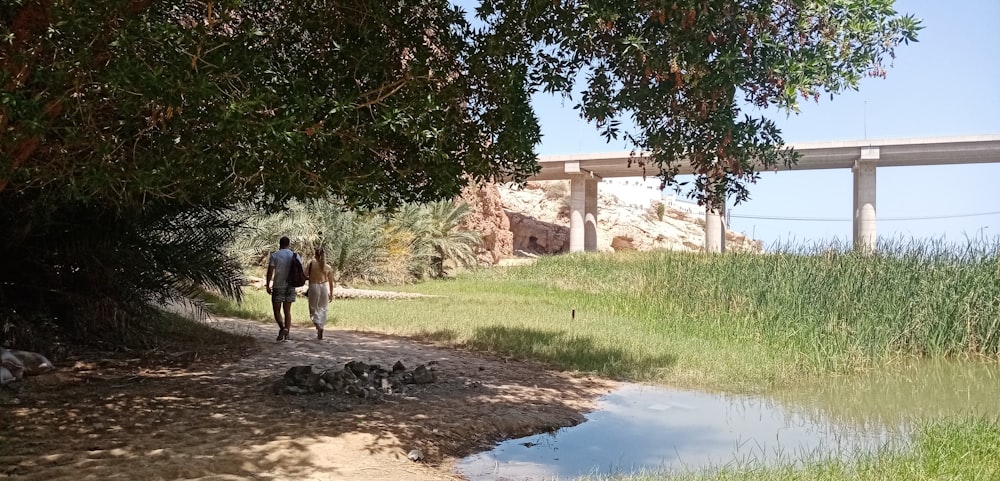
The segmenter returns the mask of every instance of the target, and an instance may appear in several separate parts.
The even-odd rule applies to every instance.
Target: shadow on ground
[[[256,339],[260,350],[243,358],[218,361],[199,358],[195,352],[171,366],[137,359],[93,359],[60,363],[57,373],[31,379],[16,400],[7,399],[0,413],[0,475],[22,480],[99,479],[449,479],[451,461],[488,448],[500,440],[549,431],[580,422],[596,397],[615,388],[612,381],[557,371],[541,364],[458,349],[446,349],[402,337],[346,331],[328,331],[327,341],[315,341],[307,329],[296,330],[290,342],[276,343],[266,325],[230,319],[218,326],[247,333]],[[409,367],[431,362],[439,380],[377,404],[340,395],[275,395],[270,388],[290,366],[310,364],[338,368],[352,359],[389,366],[399,360]],[[572,351],[591,350],[590,356],[620,357],[621,352],[593,353],[594,346],[586,340],[523,329],[492,328],[482,330],[472,345],[502,351],[529,340]],[[418,448],[425,458],[418,464],[406,459],[407,452]]]
[[[520,357],[538,359],[555,364],[560,363],[564,367],[590,372],[603,372],[615,377],[630,376],[648,370],[667,368],[676,363],[676,356],[669,353],[636,358],[635,354],[620,348],[600,346],[590,337],[577,336],[567,331],[546,331],[534,329],[503,326],[492,326],[477,329],[472,339],[467,342],[468,347],[478,351],[498,352]],[[613,371],[615,366],[627,366],[638,373]]]

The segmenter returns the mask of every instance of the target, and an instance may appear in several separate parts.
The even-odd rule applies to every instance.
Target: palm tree
[[[285,236],[289,237],[295,250],[301,252],[307,252],[318,239],[318,233],[323,230],[315,215],[307,204],[291,200],[284,210],[274,213],[260,213],[250,205],[239,206],[236,210],[235,217],[243,219],[246,226],[232,246],[232,253],[248,265],[257,265],[266,264],[269,253],[275,250],[280,237]]]
[[[469,204],[440,201],[418,207],[418,215],[411,214],[406,218],[415,236],[413,252],[415,258],[423,260],[431,276],[444,278],[449,268],[475,265],[477,261],[476,248],[482,242],[479,233],[458,228],[465,216],[469,215],[470,209]],[[420,272],[418,277],[423,277],[424,272]]]
[[[242,265],[226,250],[241,227],[241,220],[232,216],[232,209],[188,206],[167,202],[150,202],[145,205],[115,210],[81,203],[65,203],[46,206],[46,212],[37,212],[28,228],[19,228],[4,217],[17,212],[15,203],[4,204],[0,211],[0,252],[18,268],[0,272],[0,302],[6,307],[0,310],[0,342],[34,348],[61,337],[84,343],[122,343],[145,342],[144,333],[151,321],[162,316],[159,307],[173,303],[193,302],[205,287],[239,300],[243,278]]]
[[[316,200],[305,203],[291,202],[285,210],[272,214],[257,214],[243,210],[248,228],[234,246],[238,256],[253,265],[260,265],[281,236],[288,236],[297,250],[310,254],[314,246],[325,246],[328,260],[337,272],[339,282],[407,282],[413,279],[445,276],[449,269],[473,265],[477,262],[476,247],[482,242],[478,233],[459,229],[462,220],[470,211],[470,206],[445,201],[428,204],[406,204],[390,215],[349,210],[334,200]]]
[[[373,213],[363,213],[335,209],[332,203],[317,209],[317,213],[321,214],[323,233],[320,240],[327,250],[327,258],[337,273],[338,282],[355,280],[365,282],[384,282],[387,278],[385,270],[387,255],[384,232],[386,222],[384,216]]]
[[[274,250],[280,236],[287,236],[291,240],[293,249],[307,257],[311,256],[315,247],[322,246],[327,250],[327,258],[337,273],[338,281],[349,281],[382,282],[386,277],[382,269],[386,257],[383,236],[385,220],[381,214],[355,212],[346,208],[340,203],[331,199],[320,199],[303,203],[292,200],[283,211],[268,214],[252,212],[245,206],[243,214],[247,219],[248,228],[234,246],[238,256],[250,265],[261,265],[266,262],[268,253]]]

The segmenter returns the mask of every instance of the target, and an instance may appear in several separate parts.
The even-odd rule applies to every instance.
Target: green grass
[[[588,293],[610,313],[638,316],[652,323],[674,324],[675,329],[707,338],[730,336],[757,340],[778,351],[792,350],[823,370],[848,370],[902,356],[954,356],[963,355],[996,357],[1000,350],[1000,265],[996,244],[954,253],[934,244],[885,245],[880,255],[866,256],[850,252],[824,251],[809,255],[794,253],[705,256],[677,253],[600,256],[587,260],[587,266],[577,266],[570,258],[562,258],[529,272],[534,280],[552,279],[551,284]]]
[[[901,450],[885,448],[879,452],[860,456],[853,461],[832,458],[791,461],[781,465],[766,467],[752,465],[730,466],[717,470],[680,473],[662,473],[652,472],[606,477],[583,477],[578,481],[656,481],[669,479],[675,481],[865,481],[932,480],[992,481],[1000,478],[1000,424],[996,420],[976,419],[958,419],[925,423],[916,434],[910,447]]]
[[[570,255],[546,258],[531,266],[478,270],[456,278],[394,288],[434,295],[416,300],[334,300],[330,323],[340,328],[376,331],[415,336],[451,345],[546,361],[563,368],[594,372],[604,376],[740,392],[764,391],[827,373],[848,373],[911,358],[969,357],[997,359],[1000,352],[1000,263],[997,244],[980,243],[959,251],[931,243],[882,245],[882,253],[871,256],[828,249],[770,254],[732,254],[711,256],[674,252]],[[263,291],[250,291],[242,307],[215,300],[213,310],[271,322],[271,303]],[[309,326],[305,299],[294,304],[293,317],[297,325]]]
[[[241,318],[274,323],[273,311],[270,296],[265,291],[249,289],[244,292],[243,301],[239,304],[211,293],[203,293],[202,299],[206,304],[206,308],[215,315]],[[308,301],[300,297],[292,305],[292,318],[294,324],[303,325],[309,325]]]

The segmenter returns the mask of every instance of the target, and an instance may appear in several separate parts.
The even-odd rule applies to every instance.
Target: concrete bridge
[[[853,193],[854,197],[853,230],[853,241],[855,248],[873,250],[876,243],[876,167],[885,167],[985,163],[1000,163],[1000,134],[990,135],[893,139],[788,144],[800,154],[799,162],[790,169],[781,164],[776,170],[853,169],[854,174]],[[636,166],[628,167],[629,152],[543,156],[539,158],[540,172],[527,181],[570,180],[570,252],[597,250],[597,193],[599,181],[604,178],[623,177],[656,176],[660,171],[655,167],[644,170]],[[725,252],[725,229],[720,212],[706,210],[705,252]],[[683,161],[679,163],[681,175],[693,173],[690,163]]]

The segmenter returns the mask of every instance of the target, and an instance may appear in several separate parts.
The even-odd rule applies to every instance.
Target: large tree
[[[160,199],[189,204],[224,203],[247,197],[279,204],[290,198],[319,197],[331,192],[360,206],[397,205],[404,201],[425,201],[453,195],[467,182],[462,178],[521,177],[533,171],[532,147],[538,140],[537,125],[529,108],[523,65],[481,67],[466,19],[445,0],[398,2],[366,1],[99,1],[15,0],[0,7],[3,20],[0,124],[6,133],[1,139],[0,193],[46,190],[47,195],[128,207]]]
[[[25,331],[101,337],[151,313],[143,306],[177,301],[204,283],[231,295],[239,295],[239,268],[224,252],[238,219],[227,219],[227,208],[245,200],[272,209],[291,199],[337,197],[351,207],[380,207],[452,197],[471,180],[522,178],[535,170],[532,150],[540,135],[529,105],[524,65],[493,63],[487,70],[464,14],[445,1],[271,1],[13,0],[0,3],[0,293],[0,336],[22,343],[33,338]]]
[[[757,171],[789,157],[772,122],[743,115],[741,103],[794,110],[797,100],[854,87],[863,75],[881,76],[897,45],[914,39],[917,22],[892,10],[892,0],[690,0],[662,1],[482,0],[474,21],[446,0],[287,0],[5,0],[0,9],[0,323],[39,311],[60,326],[89,326],[96,314],[82,314],[78,306],[93,297],[113,301],[99,315],[129,306],[128,292],[143,302],[168,299],[204,282],[238,295],[233,263],[208,242],[224,242],[227,234],[216,225],[228,207],[249,200],[263,207],[277,207],[289,200],[336,196],[349,206],[380,207],[452,197],[471,180],[522,180],[534,172],[539,129],[529,98],[539,90],[569,94],[583,75],[578,111],[610,137],[624,135],[643,155],[636,160],[645,166],[663,168],[665,182],[678,159],[690,159],[699,171],[696,192],[701,200],[715,205],[727,194],[742,200]],[[200,248],[209,252],[195,263],[187,253]],[[621,119],[635,126],[619,132]]]
[[[740,103],[794,109],[798,100],[855,87],[863,75],[885,76],[885,63],[899,43],[913,40],[918,22],[892,10],[893,0],[482,0],[475,28],[446,0],[373,1],[11,0],[0,6],[0,60],[0,191],[4,193],[35,191],[91,202],[131,205],[162,199],[192,204],[223,203],[246,196],[278,203],[292,197],[315,197],[332,193],[360,206],[388,205],[453,196],[470,177],[522,179],[533,171],[533,149],[540,137],[528,97],[538,89],[569,94],[579,73],[587,77],[577,109],[610,137],[618,136],[618,120],[628,116],[636,128],[623,134],[659,167],[689,158],[703,177],[738,189],[757,167],[779,161],[780,136],[769,119],[744,117]],[[714,198],[714,183],[704,194]]]
[[[702,203],[716,206],[730,195],[738,202],[747,199],[747,184],[756,181],[758,171],[794,160],[795,155],[783,146],[779,131],[768,117],[748,115],[743,107],[795,111],[799,100],[815,100],[856,87],[863,76],[883,77],[898,45],[916,40],[919,22],[910,15],[900,15],[892,8],[894,0],[484,0],[479,10],[490,34],[490,47],[516,56],[520,63],[531,66],[529,77],[550,91],[567,95],[579,88],[580,99],[575,107],[583,118],[594,123],[609,140],[622,135],[638,151],[632,161],[660,175],[665,185],[673,183],[679,161],[690,161],[697,176],[692,194]],[[585,84],[577,87],[572,80],[584,76]]]

